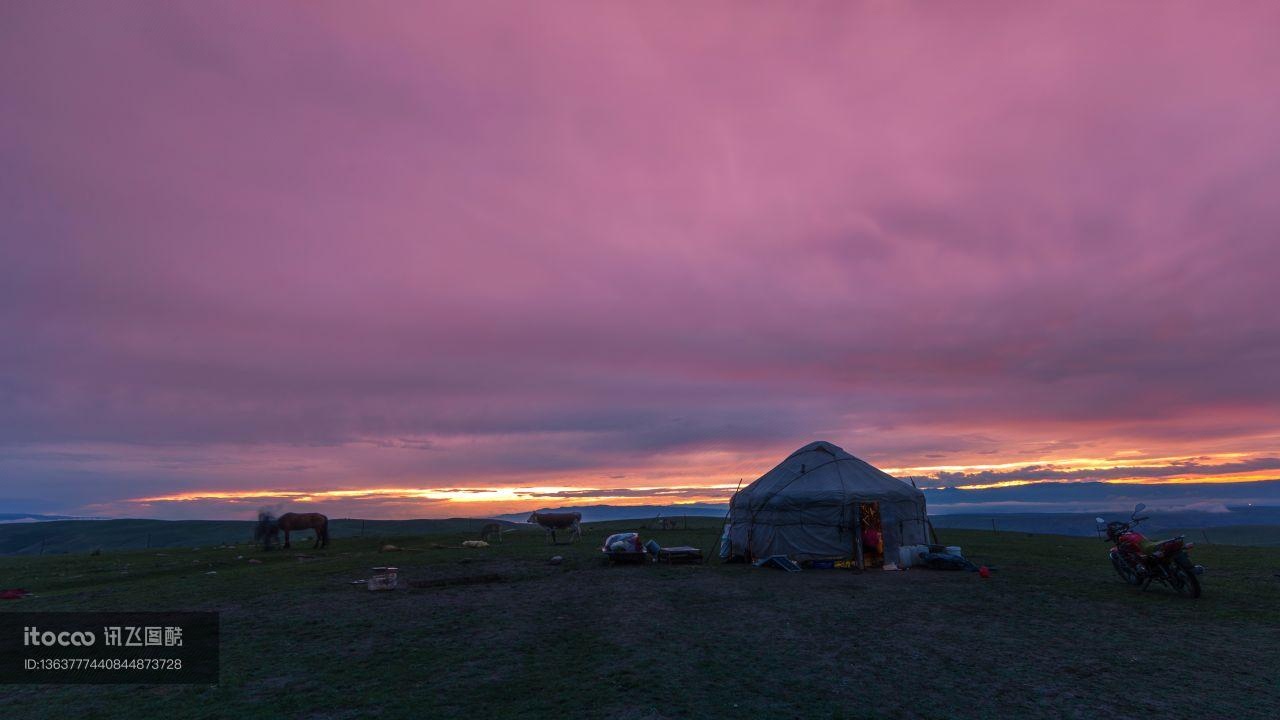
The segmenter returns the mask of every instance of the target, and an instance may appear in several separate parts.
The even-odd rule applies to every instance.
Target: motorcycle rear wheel
[[[1175,559],[1169,571],[1172,577],[1170,583],[1179,594],[1186,597],[1197,598],[1201,597],[1201,587],[1197,576],[1194,571],[1194,567],[1187,558],[1183,556]]]

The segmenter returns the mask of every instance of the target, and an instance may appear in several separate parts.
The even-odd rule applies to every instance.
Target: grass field
[[[219,686],[0,686],[0,716],[12,718],[544,718],[918,718],[1272,717],[1280,699],[1280,558],[1274,550],[1213,545],[1194,549],[1195,560],[1207,566],[1204,598],[1188,601],[1158,587],[1143,593],[1122,585],[1106,563],[1104,543],[1083,538],[949,530],[941,538],[999,570],[988,581],[966,572],[807,571],[793,574],[734,565],[606,567],[596,549],[605,533],[637,523],[591,524],[582,543],[551,549],[538,533],[513,532],[502,546],[482,550],[430,549],[462,539],[458,534],[389,538],[407,551],[382,555],[374,537],[337,539],[327,551],[296,550],[263,554],[241,547],[0,558],[0,586],[24,586],[38,595],[0,605],[0,610],[219,610],[222,614],[222,672]],[[715,548],[717,521],[692,521],[689,530],[646,531],[661,543]],[[402,590],[377,594],[347,584],[378,564],[401,566]],[[403,580],[459,578],[501,576],[497,582],[405,590]],[[559,567],[545,562],[554,552],[566,557]]]
[[[1178,529],[1163,534],[1167,535],[1184,534],[1190,541],[1201,543],[1215,543],[1280,548],[1280,526],[1268,525],[1239,525],[1200,529]]]

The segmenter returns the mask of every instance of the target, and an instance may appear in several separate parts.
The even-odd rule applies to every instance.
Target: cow
[[[554,533],[558,530],[568,530],[570,534],[570,543],[581,538],[581,512],[569,512],[554,513],[542,512],[535,512],[530,515],[528,522],[541,526],[546,532],[549,544],[558,544]]]

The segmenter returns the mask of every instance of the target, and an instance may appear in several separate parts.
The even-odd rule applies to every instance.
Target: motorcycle
[[[1201,594],[1199,577],[1203,572],[1203,567],[1192,563],[1187,552],[1194,546],[1181,536],[1158,542],[1149,541],[1134,528],[1150,518],[1137,515],[1147,507],[1140,502],[1135,508],[1128,522],[1108,522],[1102,517],[1095,518],[1101,531],[1105,529],[1105,540],[1113,544],[1108,555],[1116,572],[1127,585],[1139,586],[1144,590],[1157,581],[1167,585],[1180,595],[1197,599]]]

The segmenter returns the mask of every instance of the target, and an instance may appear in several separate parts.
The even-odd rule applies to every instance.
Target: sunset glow
[[[600,487],[587,476],[572,484],[553,486],[510,486],[496,485],[438,488],[412,487],[368,487],[333,489],[198,490],[128,499],[122,508],[160,508],[168,504],[185,503],[264,506],[296,502],[321,503],[348,502],[370,506],[389,503],[407,509],[406,517],[414,515],[414,510],[429,502],[435,514],[473,515],[513,512],[550,505],[576,506],[600,504],[637,505],[724,504],[739,485],[731,482],[701,484],[641,485],[614,488]],[[1274,473],[1252,471],[1217,473],[1213,471],[1253,459],[1239,453],[1229,453],[1213,457],[1167,457],[1126,460],[1125,465],[1108,465],[1108,458],[1070,458],[1031,464],[1010,463],[963,466],[937,466],[886,468],[896,476],[916,482],[922,488],[952,487],[971,491],[1018,487],[1047,481],[1066,482],[1098,482],[1115,484],[1238,483],[1274,480]],[[967,476],[990,472],[1025,473],[1033,477],[986,482],[949,484],[941,478],[948,474]],[[1046,481],[1044,473],[1066,477]],[[1127,471],[1144,471],[1155,474],[1133,475]]]

